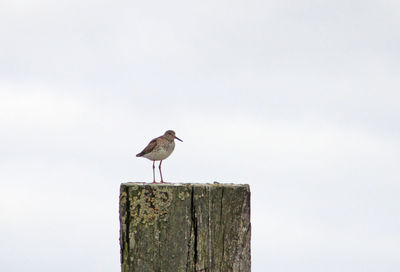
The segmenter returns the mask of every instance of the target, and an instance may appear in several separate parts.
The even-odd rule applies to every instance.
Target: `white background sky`
[[[32,271],[51,271],[120,272],[119,249],[118,195],[120,182],[152,180],[151,161],[134,157],[151,139],[172,128],[184,142],[178,142],[174,153],[163,165],[165,180],[176,182],[224,182],[249,183],[252,191],[252,264],[254,272],[330,272],[400,271],[400,108],[400,3],[393,0],[277,1],[134,1],[74,0],[62,1],[0,0],[0,270],[9,272]]]

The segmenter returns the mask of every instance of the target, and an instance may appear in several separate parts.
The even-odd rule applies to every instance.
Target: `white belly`
[[[174,149],[175,145],[173,144],[168,144],[170,145],[163,146],[154,150],[151,152],[147,154],[146,154],[142,156],[150,160],[156,161],[163,160],[170,156]]]

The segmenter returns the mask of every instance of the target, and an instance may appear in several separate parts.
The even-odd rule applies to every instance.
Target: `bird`
[[[153,183],[156,183],[155,178],[155,161],[160,161],[159,166],[159,170],[161,179],[161,183],[165,183],[163,179],[161,167],[162,161],[169,157],[175,148],[175,144],[174,140],[176,139],[182,142],[184,142],[176,136],[174,130],[168,130],[161,136],[153,139],[149,143],[141,152],[136,155],[136,157],[143,157],[153,161]]]

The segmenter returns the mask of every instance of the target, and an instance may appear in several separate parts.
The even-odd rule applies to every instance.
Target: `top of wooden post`
[[[209,183],[169,183],[171,182],[165,183],[156,183],[136,182],[125,182],[127,183],[122,183],[121,186],[128,186],[126,187],[135,186],[186,186],[184,187],[188,186],[209,187],[248,187],[249,189],[249,184],[245,184],[227,183],[221,183],[217,182]]]

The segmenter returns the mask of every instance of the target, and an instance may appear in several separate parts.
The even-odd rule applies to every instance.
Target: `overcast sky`
[[[177,142],[174,154],[163,163],[164,179],[171,182],[229,182],[250,184],[252,193],[252,271],[257,272],[343,272],[400,272],[400,3],[394,0],[202,1],[0,0],[0,270],[10,272],[32,271],[49,272],[115,272],[120,271],[118,204],[119,184],[125,181],[152,181],[151,161],[134,157],[152,139],[172,128],[184,142]]]

